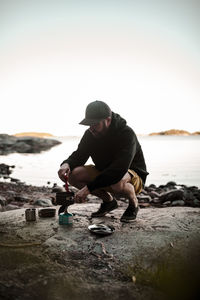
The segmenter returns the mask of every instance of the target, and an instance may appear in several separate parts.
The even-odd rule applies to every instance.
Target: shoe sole
[[[138,210],[134,218],[130,218],[130,219],[123,217],[125,218],[121,217],[120,221],[125,223],[129,223],[135,221],[137,217],[138,213],[140,209],[138,206]]]
[[[121,222],[126,223],[130,223],[136,221],[136,218],[132,219],[120,219]]]

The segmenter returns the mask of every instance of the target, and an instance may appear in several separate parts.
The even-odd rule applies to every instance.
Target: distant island
[[[198,131],[191,133],[187,131],[183,130],[174,129],[170,129],[170,130],[158,132],[156,133],[152,133],[148,134],[151,136],[156,135],[182,135],[186,136],[195,135],[200,135],[200,131]]]
[[[23,133],[18,133],[14,134],[14,136],[19,137],[23,137],[27,136],[32,137],[41,137],[39,138],[46,137],[53,137],[53,135],[49,133],[37,132],[21,132]]]
[[[47,137],[49,138],[34,136],[30,136],[29,134],[31,133],[24,133],[24,136],[16,136],[5,134],[0,134],[0,155],[6,155],[12,153],[40,153],[41,151],[45,151],[57,145],[61,144],[61,142],[57,140]]]

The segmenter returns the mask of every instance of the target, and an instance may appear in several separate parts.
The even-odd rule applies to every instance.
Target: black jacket
[[[120,181],[127,171],[129,169],[134,170],[141,178],[144,184],[148,174],[142,150],[135,133],[126,123],[126,121],[117,114],[112,112],[112,121],[106,135],[100,138],[95,138],[88,129],[86,130],[78,146],[77,150],[72,153],[62,164],[67,162],[70,166],[71,170],[78,166],[81,166],[85,164],[89,157],[91,157],[96,167],[102,173],[96,177],[96,179],[87,185],[90,192],[96,189],[112,185]]]

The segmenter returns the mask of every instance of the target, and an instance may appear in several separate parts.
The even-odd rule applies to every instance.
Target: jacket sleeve
[[[65,160],[60,164],[68,163],[70,167],[71,170],[78,166],[84,165],[88,159],[90,155],[89,148],[90,150],[87,135],[87,131],[86,131],[81,140],[76,151],[75,151]]]
[[[122,179],[122,178],[128,170],[131,163],[136,153],[137,143],[136,137],[135,136],[133,132],[127,132],[122,134],[120,138],[119,146],[115,156],[111,164],[105,169],[101,172],[101,174],[96,177],[95,180],[88,184],[87,186],[90,192],[92,192],[92,191],[100,188],[109,186],[116,183]]]

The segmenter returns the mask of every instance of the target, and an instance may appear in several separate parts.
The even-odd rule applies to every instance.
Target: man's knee
[[[72,185],[76,185],[77,182],[86,182],[87,184],[88,180],[88,175],[87,170],[83,167],[85,166],[81,166],[74,168],[72,172],[70,173],[69,178],[69,183]]]
[[[131,177],[129,173],[126,173],[122,179],[120,181],[113,185],[111,185],[111,190],[112,188],[113,193],[122,194],[126,191],[126,187],[127,183],[130,183],[131,179]]]

